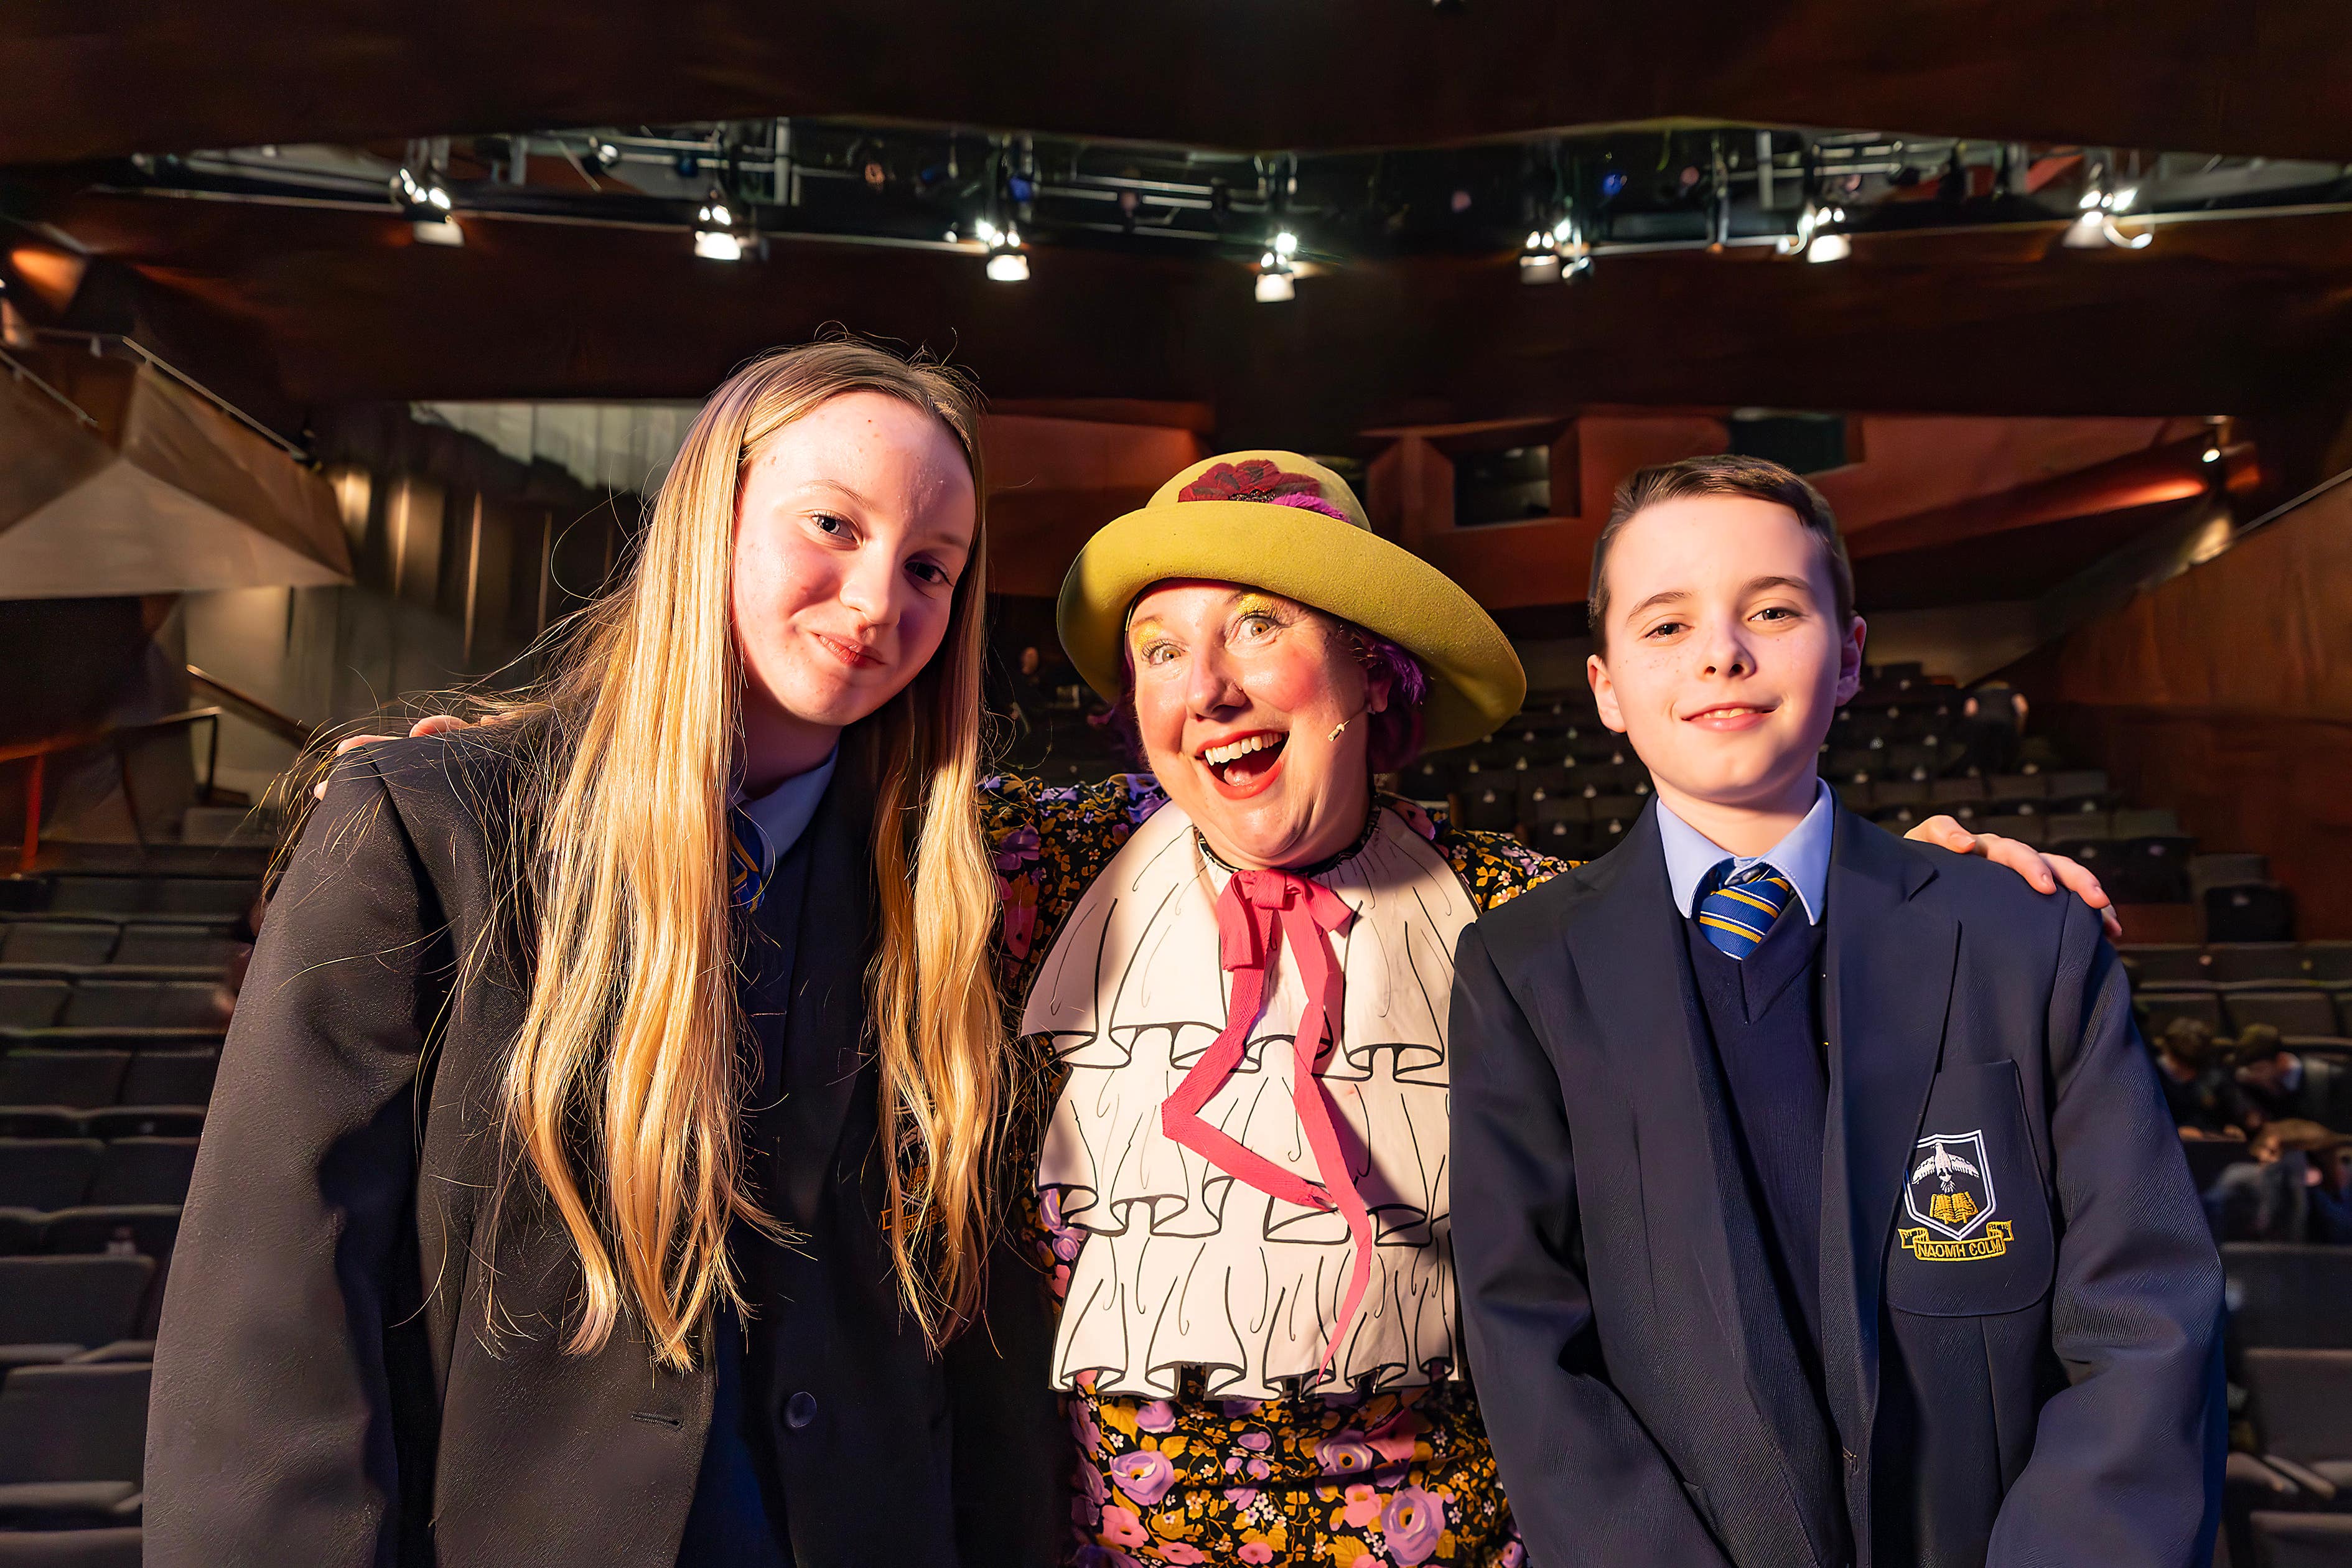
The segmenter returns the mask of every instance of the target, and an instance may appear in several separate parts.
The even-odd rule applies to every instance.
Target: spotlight
[[[1846,259],[1851,254],[1851,239],[1833,226],[1843,224],[1847,216],[1844,208],[1838,205],[1823,205],[1809,201],[1801,214],[1794,232],[1780,237],[1775,245],[1777,253],[1785,256],[1805,255],[1811,262],[1832,262]]]
[[[2144,248],[2153,241],[2152,230],[2126,237],[2117,226],[2105,209],[2095,207],[2082,212],[2063,235],[2062,243],[2065,247],[2095,249],[2110,247],[2135,250]]]
[[[1549,237],[1556,252],[1561,259],[1563,279],[1572,281],[1589,274],[1592,266],[1591,246],[1574,215],[1564,216],[1556,223]]]
[[[713,187],[698,212],[693,243],[694,254],[702,258],[730,262],[741,259],[744,247],[743,236],[735,229],[736,219],[722,192]]]
[[[1299,243],[1295,233],[1286,228],[1276,232],[1260,258],[1255,289],[1255,300],[1262,303],[1287,302],[1293,300],[1296,293],[1293,263]]]
[[[445,247],[463,247],[465,241],[463,230],[452,220],[445,218],[439,220],[421,219],[412,223],[412,234],[416,243]]]
[[[396,171],[390,183],[393,201],[422,221],[430,221],[453,210],[452,199],[446,184],[437,174],[428,167],[421,177],[404,165]]]
[[[2222,453],[2219,446],[2209,446],[2202,455],[2201,461],[2208,464],[2215,463],[2221,460]]]
[[[972,235],[989,249],[985,270],[990,280],[1003,282],[1024,282],[1029,277],[1028,260],[1016,227],[1000,228],[988,217],[974,219],[971,227]],[[950,239],[954,237],[955,230],[949,230]]]
[[[2078,215],[2061,239],[2066,247],[2096,249],[2105,246],[2132,249],[2143,248],[2152,242],[2153,230],[2146,230],[2135,237],[2126,237],[2116,225],[2113,216],[2131,208],[2140,193],[2135,184],[2110,191],[2107,185],[2107,172],[2103,166],[2095,168],[2090,184],[2078,200]]]
[[[1562,275],[1561,258],[1558,250],[1559,239],[1551,230],[1536,230],[1529,233],[1518,259],[1520,281],[1525,284],[1534,285],[1559,281]]]

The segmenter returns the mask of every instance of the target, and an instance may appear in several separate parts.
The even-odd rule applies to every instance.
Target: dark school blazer
[[[1452,1028],[1454,1247],[1470,1356],[1507,1492],[1536,1563],[1787,1568],[2202,1564],[2212,1545],[2224,1453],[2221,1267],[2130,1012],[2126,982],[2092,910],[2070,896],[2042,897],[2006,869],[1896,839],[1841,809],[1827,885],[1822,1009],[1828,1042],[1821,1290],[1826,1414],[1813,1394],[1777,1295],[1734,1142],[1728,1100],[1688,974],[1653,805],[1616,850],[1488,913],[1461,939]]]
[[[696,1483],[714,1397],[708,1342],[692,1373],[662,1371],[627,1319],[594,1355],[562,1354],[562,1335],[577,1320],[578,1270],[561,1226],[526,1182],[510,1187],[493,1262],[487,1222],[499,1175],[498,1086],[526,1000],[512,979],[452,984],[460,958],[492,934],[486,832],[511,771],[493,737],[460,736],[376,744],[339,766],[269,910],[228,1037],[181,1233],[157,1350],[146,1467],[145,1561],[157,1568],[289,1563],[673,1568]],[[1064,1469],[1048,1378],[1050,1328],[1034,1273],[1000,1259],[987,1322],[933,1357],[900,1312],[881,1235],[874,1082],[860,976],[870,955],[870,854],[858,791],[837,778],[815,817],[785,1037],[786,1104],[761,1112],[801,1155],[767,1173],[770,1206],[807,1238],[782,1270],[754,1268],[790,1294],[753,1304],[777,1312],[818,1415],[780,1459],[793,1551],[802,1568],[889,1562],[1024,1564],[1049,1560],[1067,1525]]]

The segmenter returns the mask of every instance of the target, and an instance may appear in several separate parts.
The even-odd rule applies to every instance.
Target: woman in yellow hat
[[[1488,1565],[1524,1562],[1465,1373],[1451,1269],[1446,1038],[1454,939],[1479,913],[1566,868],[1501,834],[1465,831],[1374,789],[1373,775],[1493,731],[1521,705],[1526,679],[1510,645],[1487,614],[1436,568],[1372,533],[1353,492],[1328,469],[1292,452],[1255,450],[1198,462],[1091,539],[1067,574],[1058,610],[1064,646],[1092,687],[1115,705],[1151,771],[1074,789],[997,777],[983,805],[1004,905],[1000,981],[1039,1069],[1027,1141],[1013,1155],[1032,1198],[1017,1215],[1060,1302],[1050,1377],[1066,1393],[1078,1453],[1073,1560],[1081,1563],[1334,1562]],[[1940,820],[1919,830],[2038,873],[2042,858]]]

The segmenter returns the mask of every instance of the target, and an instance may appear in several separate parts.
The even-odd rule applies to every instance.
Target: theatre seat
[[[202,1105],[169,1104],[128,1104],[86,1111],[80,1116],[82,1135],[110,1141],[130,1138],[194,1138],[201,1134],[205,1116]]]
[[[0,926],[0,963],[25,964],[96,965],[107,963],[116,947],[120,929],[111,922],[23,921]]]
[[[2287,1036],[2327,1036],[2337,1032],[2335,1001],[2323,990],[2309,988],[2294,991],[2226,991],[2221,995],[2224,1010],[2233,1033],[2255,1025],[2266,1025]]]
[[[71,985],[60,979],[0,978],[0,1026],[17,1028],[39,1028],[54,1024],[71,994]]]
[[[2209,887],[2203,893],[2203,909],[2208,940],[2214,942],[2272,942],[2288,941],[2293,938],[2293,914],[2291,900],[2284,888],[2269,882]]]
[[[2313,1471],[2330,1486],[2352,1489],[2352,1351],[2258,1347],[2246,1349],[2242,1357],[2242,1377],[2250,1395],[2250,1411],[2264,1459],[2282,1459]]]
[[[143,1105],[202,1106],[209,1100],[218,1065],[218,1050],[208,1049],[142,1050],[133,1056],[121,1080],[119,1093],[126,1103]]]
[[[2202,948],[2193,943],[2154,944],[2143,943],[2120,946],[2117,952],[2135,985],[2175,982],[2197,983],[2208,978]]]
[[[2153,1041],[2178,1017],[2193,1018],[2221,1035],[2227,1027],[2218,994],[2209,987],[2147,987],[2137,992],[2134,998],[2135,1010],[2141,1018],[2143,1033]]]
[[[227,965],[239,944],[227,930],[215,926],[184,923],[124,925],[112,962],[118,965],[199,966],[219,969]]]
[[[21,1367],[0,1386],[0,1524],[28,1527],[112,1524],[135,1517],[142,1471],[151,1365],[100,1363]]]
[[[2250,1521],[2259,1568],[2352,1568],[2352,1514],[2305,1513],[2263,1510],[2252,1513]]]
[[[199,1140],[194,1137],[131,1137],[105,1143],[104,1154],[89,1187],[87,1202],[91,1205],[179,1205],[184,1202]]]
[[[2312,941],[2302,944],[2308,977],[2323,983],[2352,982],[2352,941]]]
[[[32,1208],[18,1206],[0,1206],[0,1257],[32,1255],[41,1250],[45,1215]]]
[[[2225,984],[2252,981],[2302,980],[2305,975],[2304,951],[2293,942],[2258,942],[2254,943],[2214,943],[2206,948],[2206,973],[2214,982]]]
[[[183,1211],[177,1205],[82,1205],[41,1216],[40,1243],[46,1254],[62,1256],[119,1255],[127,1251],[162,1262],[172,1256]]]
[[[0,1058],[0,1103],[92,1108],[114,1103],[132,1057],[129,1051],[99,1049],[37,1049],[16,1048]]]
[[[37,1140],[74,1139],[84,1136],[83,1112],[68,1107],[0,1104],[0,1139]]]
[[[1519,807],[1517,795],[1507,774],[1480,775],[1496,782],[1483,784],[1478,779],[1466,780],[1460,795],[1463,827],[1483,831],[1509,832],[1517,826]]]
[[[2183,902],[2189,897],[2184,866],[2194,841],[2184,837],[2126,834],[2123,813],[2116,813],[2114,837],[2119,843],[2116,856],[2102,863],[2100,874],[2111,895],[2122,902]]]
[[[83,1350],[131,1337],[155,1264],[149,1257],[129,1255],[0,1258],[0,1344],[67,1344]]]
[[[196,1027],[217,1024],[222,1017],[222,991],[212,981],[120,980],[84,980],[75,987],[60,1021],[68,1026],[136,1026]]]
[[[2352,1247],[2232,1242],[2221,1247],[2231,1306],[2230,1334],[2243,1348],[2352,1350],[2352,1314],[2343,1304],[2352,1299]]]
[[[111,1527],[82,1530],[0,1531],[0,1568],[142,1568],[142,1531],[136,1527]]]
[[[0,1140],[0,1204],[49,1212],[82,1203],[107,1148],[101,1141],[82,1137]]]

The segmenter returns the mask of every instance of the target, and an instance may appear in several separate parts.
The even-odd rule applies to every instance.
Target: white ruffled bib
[[[1316,1378],[1349,1276],[1352,1244],[1340,1215],[1283,1202],[1233,1178],[1161,1133],[1160,1106],[1227,1024],[1228,979],[1220,963],[1216,901],[1229,875],[1199,854],[1188,816],[1171,803],[1149,818],[1083,896],[1046,957],[1023,1017],[1022,1033],[1046,1035],[1070,1071],[1043,1144],[1038,1186],[1057,1199],[1064,1224],[1084,1233],[1057,1333],[1053,1378],[1063,1388],[1091,1370],[1101,1393],[1166,1398],[1184,1365],[1202,1367],[1213,1397],[1275,1399]],[[1331,1363],[1334,1384],[1368,1390],[1424,1384],[1461,1374],[1450,1239],[1447,1027],[1455,938],[1476,914],[1466,889],[1435,848],[1386,810],[1362,850],[1318,879],[1356,912],[1348,931],[1328,940],[1346,983],[1339,1048],[1321,1075],[1376,1236],[1370,1287]],[[1309,1182],[1318,1175],[1293,1101],[1293,1034],[1305,1000],[1288,948],[1280,953],[1243,1064],[1202,1110],[1202,1120]]]

